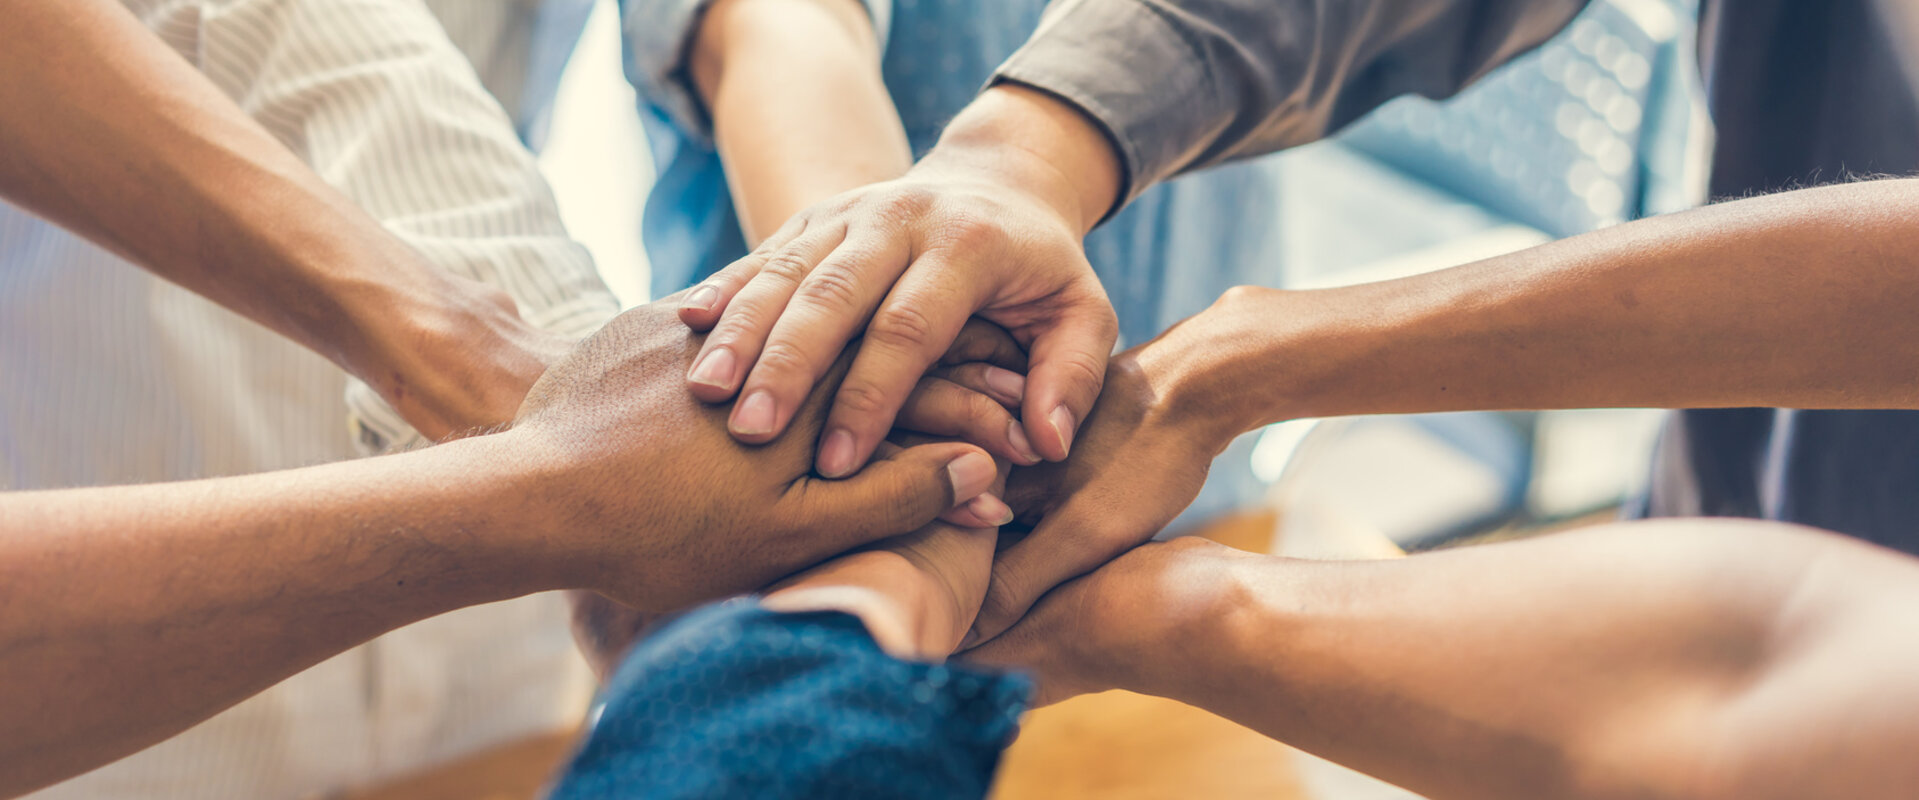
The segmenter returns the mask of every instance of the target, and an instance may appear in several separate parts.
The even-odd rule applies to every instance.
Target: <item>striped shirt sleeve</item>
[[[618,303],[599,277],[589,254],[565,233],[551,192],[504,112],[420,0],[200,0],[196,45],[202,70],[269,131],[429,261],[456,274],[495,285],[511,295],[529,323],[565,335],[583,337],[618,312]],[[419,437],[369,387],[354,381],[346,392],[355,437],[369,452],[419,442]],[[149,13],[177,12],[181,3],[151,2]]]

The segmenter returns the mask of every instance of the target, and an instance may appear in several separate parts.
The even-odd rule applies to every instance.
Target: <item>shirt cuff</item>
[[[996,71],[989,85],[1009,81],[1047,92],[1077,107],[1103,130],[1121,157],[1120,198],[1106,215],[1107,219],[1149,187],[1174,175],[1195,157],[1199,145],[1229,116],[1219,113],[1218,92],[1198,50],[1154,8],[1139,0],[1061,0],[1047,14],[1035,35]]]
[[[628,0],[623,18],[627,77],[642,102],[686,136],[712,148],[711,118],[695,87],[687,66],[701,21],[714,0]],[[889,38],[893,0],[860,0],[871,19],[880,52],[884,52]]]

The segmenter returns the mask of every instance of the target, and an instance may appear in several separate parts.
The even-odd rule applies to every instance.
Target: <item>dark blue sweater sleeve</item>
[[[748,600],[702,607],[638,644],[606,687],[597,721],[551,796],[557,800],[597,798],[982,798],[1032,690],[1023,676],[895,659],[881,651],[857,617],[837,612],[773,613]]]

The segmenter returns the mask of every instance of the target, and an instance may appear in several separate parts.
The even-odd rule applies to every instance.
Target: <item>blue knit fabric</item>
[[[963,667],[901,661],[882,652],[857,618],[840,612],[774,613],[749,600],[702,607],[638,644],[609,683],[598,721],[551,796],[556,800],[599,798],[981,798],[986,794],[1002,749],[1010,742],[1032,689],[1027,678]]]

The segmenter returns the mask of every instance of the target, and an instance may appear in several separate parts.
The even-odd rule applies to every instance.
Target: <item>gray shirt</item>
[[[1156,181],[1233,157],[1262,153],[1322,138],[1399,93],[1445,96],[1551,36],[1586,4],[1575,0],[1060,0],[1039,35],[1002,67],[997,78],[1031,85],[1073,102],[1105,129],[1121,153],[1126,171],[1122,203]],[[1736,196],[1840,180],[1856,174],[1913,174],[1919,167],[1919,7],[1903,0],[1702,0],[1701,53],[1717,138],[1712,189],[1717,196]],[[1761,517],[1815,525],[1919,554],[1919,411],[1712,409],[1677,414],[1660,447],[1643,514]]]
[[[1265,153],[1318,140],[1396,96],[1411,93],[1443,98],[1554,35],[1587,4],[1582,0],[1059,0],[1050,8],[1038,34],[1001,67],[994,77],[1044,90],[1075,104],[1104,128],[1122,157],[1121,205],[1158,181],[1231,158]]]

